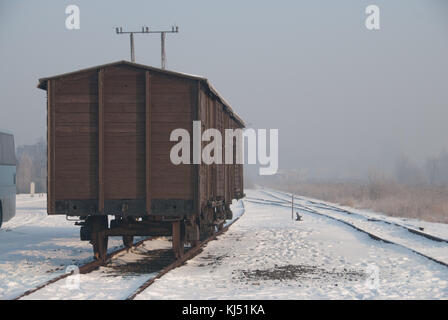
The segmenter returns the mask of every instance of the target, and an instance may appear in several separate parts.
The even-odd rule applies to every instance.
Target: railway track
[[[132,300],[154,283],[158,279],[170,271],[180,266],[200,253],[205,245],[227,231],[233,223],[235,223],[244,213],[242,214],[211,236],[200,243],[196,246],[188,250],[183,256],[172,263],[160,271],[156,276],[152,277],[146,281],[125,299],[127,300]],[[243,206],[244,208],[244,202],[242,202]]]
[[[157,251],[153,255],[163,260],[160,266],[167,262],[170,263],[166,266],[163,266],[162,269],[158,270],[156,275],[149,278],[130,294],[126,298],[126,300],[132,300],[139,294],[145,290],[157,280],[170,271],[180,266],[200,253],[201,253],[205,245],[227,231],[244,213],[244,210],[243,213],[223,227],[222,229],[217,231],[212,235],[195,246],[187,250],[184,255],[175,260],[161,256]],[[80,266],[79,271],[80,274],[87,274],[98,269],[106,264],[111,262],[113,258],[130,249],[125,247],[108,254],[105,264],[98,261],[92,261]],[[32,294],[68,277],[73,274],[73,272],[69,273],[63,274],[51,279],[32,289],[30,289],[18,296],[11,300],[18,300]],[[145,243],[159,238],[157,237],[146,239],[144,239],[134,244],[132,248],[140,247]]]
[[[438,264],[448,267],[448,262],[420,251],[420,250],[411,247],[403,243],[398,242],[384,236],[365,227],[348,220],[336,217],[326,213],[318,211],[309,206],[297,203],[294,203],[294,208],[313,214],[326,217],[344,224],[362,233],[366,234],[373,239],[379,241],[390,244],[393,244],[409,250],[414,253],[424,257]],[[278,196],[271,192],[267,191],[262,191],[267,195],[278,200],[271,200],[259,198],[252,198],[248,197],[245,201],[267,205],[273,205],[290,208],[292,201]],[[395,225],[406,229],[412,233],[419,236],[424,237],[436,243],[445,242],[445,240],[438,237],[427,234],[415,233],[415,230],[399,224]],[[349,214],[355,214],[367,220],[368,218],[359,214],[353,213]],[[393,225],[393,223],[386,221],[383,222]],[[292,196],[290,194],[282,193],[288,196]],[[446,250],[448,250],[447,246]]]
[[[398,223],[389,221],[379,218],[375,217],[374,219],[370,218],[372,221],[381,222],[399,227],[404,229],[411,233],[418,235],[437,242],[441,242],[448,243],[448,239],[445,239],[417,229],[409,227],[405,225]],[[302,201],[307,202],[313,205],[313,207],[322,209],[335,211],[351,215],[357,216],[361,218],[369,218],[358,213],[341,208],[336,206],[321,202],[317,202],[309,199],[304,199],[300,197],[296,197],[294,198]],[[287,199],[276,196],[273,192],[263,191],[265,193],[282,201],[289,201],[290,204],[292,202]],[[285,192],[273,191],[284,195],[290,197],[292,195]]]
[[[64,279],[72,275],[73,275],[73,270],[72,272],[63,274],[56,277],[45,282],[34,288],[30,289],[26,291],[20,295],[11,300],[19,300],[24,297],[36,292],[54,283]],[[95,260],[79,266],[79,274],[86,274],[91,272],[97,269],[103,265],[102,261]],[[127,251],[130,248],[124,247],[119,249],[108,254],[106,262],[110,261],[114,257],[123,252]],[[141,246],[144,242],[153,240],[155,238],[150,238],[148,239],[144,239],[137,242],[133,245],[133,248]]]

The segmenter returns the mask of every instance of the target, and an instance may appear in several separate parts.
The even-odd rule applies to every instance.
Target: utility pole
[[[131,61],[134,62],[135,62],[135,56],[134,39],[134,34],[132,33],[130,33],[130,40],[131,56]]]
[[[117,34],[128,34],[130,35],[130,39],[131,61],[135,63],[135,57],[134,38],[134,34],[141,33],[147,34],[154,33],[160,33],[161,35],[161,68],[164,69],[166,68],[166,59],[165,42],[166,34],[169,33],[178,33],[179,31],[179,27],[177,26],[172,26],[171,30],[153,31],[148,27],[142,27],[142,31],[124,31],[123,32],[122,27],[116,27],[115,29]]]
[[[165,43],[165,32],[161,32],[161,68],[164,69],[166,68],[166,60]]]

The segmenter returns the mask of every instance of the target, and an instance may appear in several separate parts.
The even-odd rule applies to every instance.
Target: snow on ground
[[[349,226],[326,217],[302,211],[303,221],[291,221],[291,208],[268,203],[255,203],[245,200],[243,209],[241,202],[232,206],[235,218],[245,210],[245,214],[224,234],[207,245],[202,253],[181,267],[169,272],[136,298],[140,299],[384,299],[448,299],[448,269],[397,245],[376,241]],[[79,228],[61,216],[46,216],[46,198],[32,198],[27,195],[19,195],[17,199],[17,215],[0,230],[0,299],[12,298],[64,272],[67,265],[84,263],[92,258],[91,244],[79,241]],[[126,297],[145,281],[155,275],[157,270],[149,268],[145,255],[149,252],[158,252],[167,264],[172,254],[170,239],[164,238],[146,242],[143,246],[121,254],[113,259],[112,263],[93,272],[79,277],[79,287],[70,290],[65,279],[27,297],[29,299],[122,299]],[[404,237],[400,228],[376,222],[369,222],[353,215],[353,223],[363,223],[363,227],[400,239]],[[423,250],[428,250],[432,254],[443,253],[443,245],[415,235],[407,235]],[[279,201],[279,199],[257,190],[246,190],[248,198],[260,198]],[[432,224],[440,237],[448,238],[448,230],[444,224]],[[379,271],[378,287],[370,274],[376,267]],[[340,212],[317,208],[330,215],[344,215]],[[118,237],[112,240],[112,247],[122,244]],[[361,214],[371,214],[357,210]]]
[[[171,252],[172,245],[168,239],[162,238],[149,241],[137,248],[133,248],[128,252],[124,252],[113,258],[112,262],[107,265],[87,274],[83,274],[76,276],[72,276],[52,284],[34,293],[23,298],[27,300],[60,300],[64,299],[79,300],[112,300],[125,299],[150,277],[157,275],[157,270],[148,273],[148,270],[141,270],[137,267],[144,264],[144,253],[150,250],[165,250]],[[75,280],[79,284],[75,286]]]
[[[411,233],[406,229],[390,223],[386,216],[376,215],[359,211],[355,211],[347,208],[353,214],[349,214],[332,209],[335,206],[330,204],[330,207],[320,206],[322,202],[316,203],[316,199],[312,201],[308,199],[299,198],[294,200],[296,204],[307,206],[318,212],[349,223],[384,239],[404,246],[423,254],[434,258],[448,264],[448,246],[446,242],[439,242]],[[289,196],[284,193],[272,191],[270,192],[262,192],[266,195],[273,195],[278,199],[290,200]],[[445,225],[440,223],[438,228],[433,227],[433,229],[442,230]],[[441,238],[445,238],[448,233],[448,228],[445,237],[441,234]],[[413,226],[412,228],[417,229]]]
[[[291,208],[245,202],[246,211],[244,216],[216,241],[210,242],[201,254],[188,262],[185,266],[176,269],[159,279],[150,287],[136,298],[141,299],[431,299],[448,298],[448,268],[444,267],[399,246],[376,241],[346,225],[328,218],[305,212],[301,212],[304,221],[291,221]],[[258,191],[249,190],[245,193],[250,197],[266,198],[266,195]],[[370,275],[377,267],[379,271],[378,286]]]
[[[46,212],[46,197],[37,195],[33,197],[29,195],[17,195],[16,206],[16,216],[11,220],[3,224],[0,233],[0,299],[10,299],[65,272],[66,265],[79,265],[92,260],[93,255],[91,245],[87,242],[79,241],[79,227],[74,225],[74,222],[67,221],[65,216],[48,216]],[[121,245],[121,240],[112,238],[108,243],[111,248]]]
[[[440,238],[448,240],[448,224],[430,222],[411,218],[399,217],[394,217],[385,215],[385,214],[366,209],[358,209],[350,207],[332,203],[308,197],[300,196],[300,199],[304,200],[308,205],[312,205],[313,202],[335,207],[345,210],[367,217],[374,219],[378,219],[406,226],[418,230],[423,227],[423,231]],[[279,196],[281,196],[286,199],[284,191],[282,192],[270,189],[265,189],[271,192],[275,193]],[[287,200],[291,200],[288,196]],[[277,200],[279,199],[271,198]],[[265,196],[266,199],[266,193]]]
[[[105,300],[120,299],[125,299],[137,289],[141,284],[157,275],[158,271],[175,260],[172,251],[172,244],[169,238],[159,238],[146,242],[138,248],[133,248],[128,252],[124,252],[113,258],[111,262],[100,269],[87,274],[79,275],[79,286],[75,287],[71,285],[73,277],[67,280],[60,281],[50,285],[24,298],[25,299],[70,299],[76,300],[97,299]],[[244,208],[241,202],[237,203],[235,202],[232,208],[234,215],[233,219],[228,221],[227,224],[238,217],[244,212]],[[159,263],[154,263],[155,258],[162,261]],[[156,257],[151,256],[156,251]]]
[[[46,212],[46,196],[17,195],[17,215],[11,220],[3,224],[0,234],[0,299],[10,299],[55,277],[66,272],[66,267],[72,265],[80,265],[92,260],[92,248],[89,242],[79,241],[79,227],[74,225],[74,221],[67,221],[66,216],[48,216]],[[139,269],[137,265],[144,265],[138,261],[144,258],[144,254],[150,250],[164,250],[171,253],[171,242],[167,239],[151,240],[138,248],[134,248],[129,252],[123,253],[114,258],[111,264],[89,274],[79,275],[80,283],[79,288],[73,290],[71,285],[72,277],[68,280],[62,280],[26,297],[26,299],[123,299],[133,292],[138,286],[152,276],[156,276],[156,271],[151,274]],[[121,246],[121,238],[109,238],[109,252]],[[234,219],[241,215],[244,210],[241,205],[235,205],[234,210]],[[134,266],[125,270],[123,266]]]

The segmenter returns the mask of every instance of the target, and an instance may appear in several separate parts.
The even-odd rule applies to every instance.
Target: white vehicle
[[[12,133],[4,130],[0,130],[0,228],[2,224],[15,216],[16,206],[16,162],[14,141],[14,137]]]

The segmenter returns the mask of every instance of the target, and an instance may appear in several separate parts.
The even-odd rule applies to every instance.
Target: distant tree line
[[[45,140],[41,139],[36,144],[30,145],[23,145],[16,148],[16,181],[17,193],[30,193],[30,186],[31,182],[35,182],[35,193],[45,193],[47,189],[47,148]]]
[[[398,157],[395,162],[395,167],[387,171],[383,169],[371,168],[367,173],[366,179],[315,179],[308,177],[299,170],[289,170],[281,171],[275,176],[256,177],[256,183],[291,192],[295,194],[337,203],[347,206],[377,211],[392,216],[415,218],[428,221],[448,223],[448,152],[443,151],[437,155],[428,158],[419,165],[405,156]]]
[[[426,163],[426,171],[428,178],[429,183],[433,185],[440,186],[448,186],[448,153],[444,150],[439,156],[433,157],[428,159]]]
[[[446,151],[442,151],[439,155],[427,158],[424,166],[419,166],[411,161],[408,157],[402,156],[397,159],[395,169],[395,179],[402,184],[414,185],[419,184],[427,184],[440,187],[448,186],[448,154]]]

